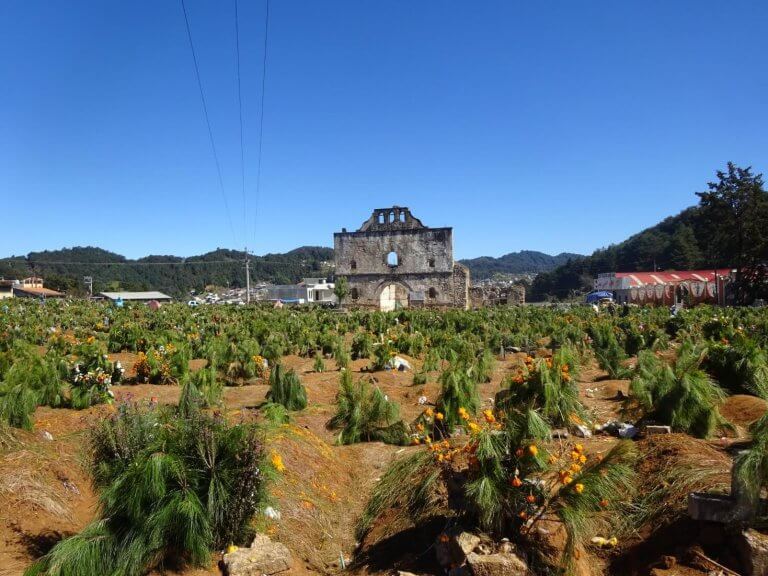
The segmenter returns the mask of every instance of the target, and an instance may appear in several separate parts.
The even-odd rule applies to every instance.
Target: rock
[[[768,572],[768,536],[760,533],[753,529],[748,529],[743,531],[737,536],[736,543],[736,548],[740,558],[744,576],[765,576]]]
[[[581,425],[576,425],[574,428],[574,434],[579,437],[584,438],[588,438],[592,437],[592,433],[590,429],[585,426]]]
[[[656,425],[649,425],[645,427],[645,433],[648,435],[669,434],[673,433],[670,426]]]
[[[42,436],[45,440],[49,441],[53,441],[53,436],[50,432],[46,431],[42,431]]]
[[[463,554],[465,556],[474,551],[481,541],[480,537],[469,532],[461,532],[452,540]]]
[[[459,527],[455,527],[439,535],[435,543],[435,553],[437,562],[444,568],[463,565],[468,554],[472,553],[481,542],[480,536],[464,531]]]
[[[552,431],[552,438],[555,439],[566,439],[570,436],[569,435],[568,431],[565,429],[556,429]]]
[[[229,576],[257,576],[277,574],[289,570],[292,562],[290,552],[283,544],[272,541],[267,535],[257,534],[249,548],[242,548],[224,555],[225,573]]]
[[[473,576],[527,576],[529,573],[527,564],[521,558],[514,554],[510,553],[501,553],[486,555],[479,555],[471,552],[467,557],[467,562]]]

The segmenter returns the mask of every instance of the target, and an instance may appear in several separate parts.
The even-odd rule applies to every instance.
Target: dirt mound
[[[723,403],[720,408],[720,412],[728,421],[737,426],[746,428],[752,423],[764,415],[768,409],[768,403],[762,399],[749,395],[739,394],[728,397]]]
[[[636,497],[626,517],[625,536],[617,555],[612,559],[610,573],[630,576],[653,574],[697,574],[698,566],[692,562],[690,552],[700,541],[699,525],[687,516],[687,496],[692,491],[728,491],[730,482],[731,457],[721,448],[707,441],[693,438],[683,434],[652,435],[636,443],[641,457],[637,469],[639,485]],[[670,558],[675,567],[669,567]]]

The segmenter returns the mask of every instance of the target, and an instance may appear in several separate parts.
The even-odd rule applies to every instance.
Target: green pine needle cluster
[[[136,405],[122,405],[117,415],[105,421],[91,434],[92,468],[95,485],[100,490],[98,518],[77,535],[63,540],[25,572],[26,576],[71,576],[89,574],[109,574],[115,576],[140,576],[167,562],[204,566],[210,562],[211,551],[233,542],[243,543],[251,536],[250,521],[263,498],[262,443],[253,427],[242,425],[231,426],[220,419],[195,410],[188,413],[142,408]]]
[[[631,401],[636,402],[648,418],[673,427],[677,431],[685,432],[700,438],[710,437],[717,428],[729,425],[720,414],[719,407],[726,395],[722,388],[700,367],[706,355],[706,349],[696,347],[688,340],[681,345],[675,362],[666,362],[660,359],[650,350],[641,351],[638,357],[637,372],[630,385]]]
[[[292,411],[303,410],[307,405],[307,397],[306,390],[295,371],[291,370],[285,371],[281,364],[276,363],[270,373],[269,381],[270,387],[267,397],[271,402],[283,405],[287,410]]]
[[[399,419],[399,408],[397,404],[388,400],[379,388],[371,385],[363,379],[353,383],[351,371],[343,371],[336,399],[337,408],[335,414],[327,424],[330,429],[339,431],[337,438],[338,444],[351,444],[360,442],[379,441],[391,444],[405,444],[407,437],[405,424]]]

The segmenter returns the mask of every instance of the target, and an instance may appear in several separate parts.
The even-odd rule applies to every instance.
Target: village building
[[[328,282],[326,278],[305,278],[301,283],[293,285],[267,285],[257,292],[257,299],[285,303],[302,304],[333,305],[337,303],[337,298],[334,292],[335,284],[331,282]]]
[[[115,303],[122,302],[138,302],[142,303],[157,302],[161,303],[166,302],[172,302],[172,297],[158,291],[121,291],[119,292],[101,292],[96,295],[96,298],[109,300]]]
[[[470,270],[453,260],[452,227],[430,228],[413,216],[407,207],[394,207],[374,210],[371,216],[357,231],[349,232],[345,229],[334,234],[334,245],[336,276],[348,279],[349,293],[344,303],[353,308],[377,309],[386,311],[410,307],[451,308],[469,308]]]
[[[42,278],[36,277],[30,277],[20,281],[16,280],[0,280],[0,300],[2,299],[15,297],[20,298],[34,298],[38,299],[55,298],[64,298],[66,294],[44,287],[44,282]]]
[[[677,303],[697,304],[704,303],[724,304],[726,292],[732,273],[732,269],[712,269],[708,270],[651,272],[618,272],[600,273],[594,283],[595,291],[607,291],[612,293],[614,301],[621,304],[654,305],[673,305]]]

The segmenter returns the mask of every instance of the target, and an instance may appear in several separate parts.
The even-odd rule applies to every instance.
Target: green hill
[[[244,252],[224,249],[220,249],[198,256],[186,258],[164,255],[152,255],[135,260],[96,247],[74,247],[60,250],[37,252],[0,259],[0,277],[21,278],[35,274],[45,277],[46,286],[74,293],[83,292],[83,276],[93,276],[94,292],[109,290],[160,290],[174,296],[183,296],[193,289],[201,290],[207,285],[231,287],[243,287],[245,283]],[[254,282],[293,283],[306,276],[327,274],[333,259],[333,249],[321,247],[302,247],[283,254],[267,254],[263,256],[251,256],[251,277]]]
[[[581,254],[563,253],[553,256],[541,252],[524,250],[512,253],[496,258],[487,256],[470,259],[459,260],[460,262],[469,268],[473,279],[484,279],[489,278],[496,274],[518,274],[547,272],[572,260],[583,258]]]
[[[555,298],[561,299],[590,290],[594,279],[600,273],[618,271],[626,272],[637,271],[703,269],[726,267],[766,271],[764,266],[768,261],[768,194],[763,187],[762,174],[753,175],[750,169],[741,169],[730,163],[726,172],[717,171],[717,182],[709,183],[707,192],[696,193],[700,200],[698,205],[687,208],[680,213],[634,235],[621,243],[597,250],[589,257],[571,261],[549,272],[538,275],[534,281],[528,299],[534,301]],[[753,280],[752,297],[757,296],[754,290],[765,291],[765,278]]]

